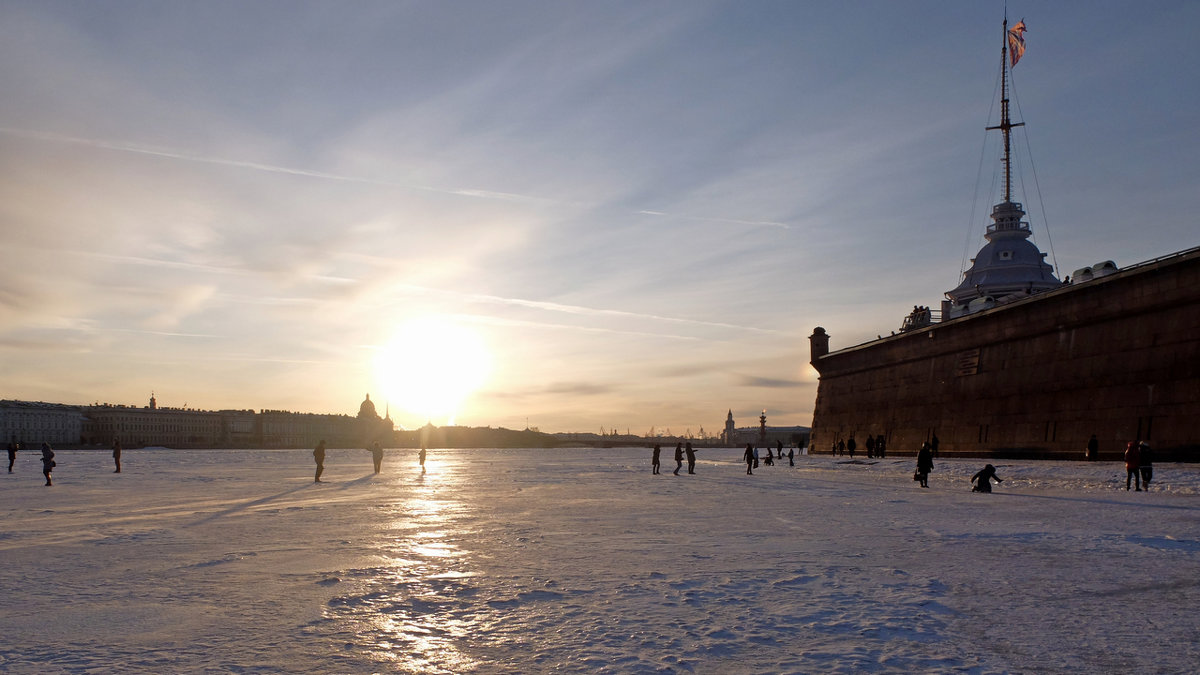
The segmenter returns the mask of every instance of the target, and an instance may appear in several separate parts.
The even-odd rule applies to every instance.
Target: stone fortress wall
[[[819,327],[811,337],[812,364],[820,375],[811,439],[814,452],[827,452],[832,443],[855,434],[861,452],[866,435],[886,434],[889,454],[913,454],[936,434],[941,454],[1079,459],[1091,434],[1098,436],[1101,458],[1117,459],[1129,440],[1149,440],[1159,460],[1200,461],[1200,249],[1192,249],[1086,282],[1070,285],[997,308],[829,353],[829,336]]]

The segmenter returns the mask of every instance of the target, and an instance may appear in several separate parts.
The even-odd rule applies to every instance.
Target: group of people
[[[312,452],[316,466],[314,481],[318,483],[323,482],[321,479],[324,469],[324,463],[326,455],[326,441],[322,438]],[[384,454],[380,442],[376,441],[369,448],[372,458],[374,473],[378,475],[381,471],[383,458]],[[419,463],[422,473],[425,473],[425,463],[427,455],[426,448],[422,446],[418,455]]]
[[[43,442],[41,446],[41,461],[43,465],[43,474],[46,480],[45,486],[53,486],[52,471],[57,465],[54,452],[49,442]],[[11,442],[7,444],[8,462],[8,473],[13,473],[17,453],[25,448],[18,442]],[[115,473],[121,473],[121,446],[119,441],[114,440],[112,454],[115,465]]]
[[[674,458],[677,464],[673,474],[678,475],[681,468],[682,468],[685,457],[688,465],[687,474],[695,474],[695,469],[696,457],[695,450],[690,442],[686,442],[686,446],[682,443],[678,443],[675,449]],[[654,444],[652,452],[652,473],[656,475],[660,474],[661,458],[661,444]]]
[[[1144,441],[1131,441],[1127,445],[1124,455],[1125,466],[1127,471],[1126,489],[1128,492],[1132,480],[1137,491],[1148,490],[1153,473],[1153,452],[1149,444]]]
[[[746,448],[743,454],[743,458],[747,465],[747,475],[753,475],[753,469],[759,467],[759,449],[753,446],[753,444],[747,444]],[[766,448],[767,455],[763,463],[768,466],[773,466],[775,457],[769,444]],[[781,441],[777,441],[777,457],[782,461],[784,455],[783,451],[784,449]],[[789,460],[789,465],[794,467],[794,449],[789,448],[787,456]]]
[[[57,465],[55,461],[55,455],[52,448],[49,443],[43,442],[41,447],[43,470],[43,474],[46,480],[45,486],[52,486],[52,469]],[[24,449],[21,443],[11,442],[7,445],[8,459],[8,473],[13,473],[17,453]]]
[[[866,453],[868,458],[874,458],[883,459],[886,455],[886,440],[883,434],[876,436],[868,435],[865,444]],[[832,443],[831,448],[831,453],[838,456],[849,454],[850,458],[853,459],[858,446],[853,433],[847,439],[843,439]]]

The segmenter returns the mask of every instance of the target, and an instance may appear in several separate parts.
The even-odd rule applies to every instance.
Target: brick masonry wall
[[[831,443],[855,433],[861,453],[866,435],[886,434],[889,453],[914,454],[923,442],[939,436],[939,454],[1080,459],[1090,434],[1097,434],[1102,458],[1117,459],[1129,440],[1149,440],[1160,461],[1181,460],[1200,461],[1200,251],[1193,252],[1058,290],[992,310],[813,358],[820,377],[810,446],[817,452],[827,452]]]

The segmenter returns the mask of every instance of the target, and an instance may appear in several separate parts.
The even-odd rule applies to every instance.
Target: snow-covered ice
[[[22,452],[14,474],[0,474],[0,671],[11,673],[173,672],[464,673],[594,672],[797,673],[834,672],[1193,673],[1200,657],[1200,465],[1158,464],[1150,492],[1125,492],[1123,466],[1108,462],[994,462],[1004,482],[991,494],[970,493],[968,478],[984,460],[938,460],[927,491],[912,481],[912,457],[853,463],[823,455],[745,474],[739,450],[701,450],[696,475],[650,475],[648,449],[601,450],[431,450],[423,477],[413,451],[388,451],[382,475],[373,475],[366,450],[329,450],[323,484],[313,484],[311,450],[194,451],[125,450],[122,474],[114,474],[106,451],[60,451],[53,487],[43,487],[37,452]]]

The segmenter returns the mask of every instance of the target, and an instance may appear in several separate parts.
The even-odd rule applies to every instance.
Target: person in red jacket
[[[1125,465],[1127,472],[1126,490],[1129,490],[1131,481],[1136,485],[1136,491],[1141,491],[1141,484],[1139,472],[1140,461],[1140,451],[1137,443],[1131,441],[1127,445],[1124,456]]]

